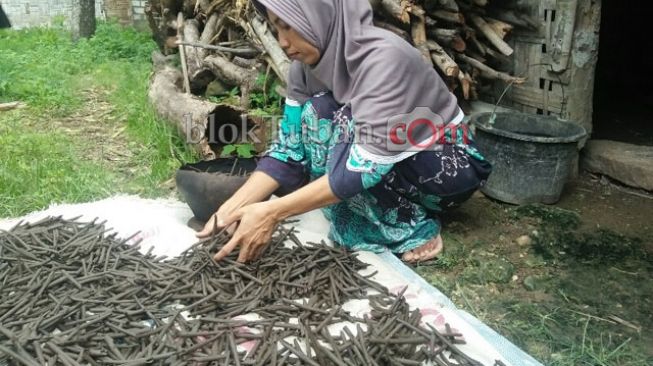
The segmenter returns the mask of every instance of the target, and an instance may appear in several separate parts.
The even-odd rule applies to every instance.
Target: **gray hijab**
[[[434,119],[436,123],[458,122],[462,115],[457,102],[435,70],[424,62],[419,51],[395,34],[374,26],[372,22],[373,12],[368,0],[256,0],[269,9],[320,50],[321,60],[315,65],[305,65],[296,60],[291,64],[288,80],[288,97],[303,104],[318,91],[331,91],[337,103],[350,106],[356,125],[356,138],[358,150],[364,157],[376,162],[395,163],[413,155],[421,149],[413,144],[395,145],[388,143],[394,121],[398,116],[411,114],[409,120],[420,118]],[[421,142],[430,140],[433,135],[433,129],[419,124],[411,133],[412,141]]]

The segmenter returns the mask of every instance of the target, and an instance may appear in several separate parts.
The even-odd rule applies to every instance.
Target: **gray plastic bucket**
[[[470,121],[476,128],[476,141],[483,154],[493,164],[493,171],[486,185],[482,188],[482,192],[495,199],[514,204],[522,204],[537,203],[552,204],[557,202],[572,170],[572,162],[576,161],[578,142],[587,135],[583,126],[570,122],[562,121],[552,117],[512,112],[503,113],[482,113],[472,116]]]

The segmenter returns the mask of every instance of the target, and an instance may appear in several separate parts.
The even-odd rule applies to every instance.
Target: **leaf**
[[[232,155],[237,149],[238,148],[234,145],[226,145],[223,149],[221,155],[221,157],[228,157]]]
[[[254,157],[252,153],[254,149],[252,145],[253,144],[239,144],[241,145],[237,145],[237,153],[239,157],[245,158],[249,158]]]

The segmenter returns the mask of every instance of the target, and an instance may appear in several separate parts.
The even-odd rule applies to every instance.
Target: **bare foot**
[[[402,255],[402,261],[409,263],[414,263],[426,261],[430,260],[438,256],[442,252],[443,248],[443,243],[442,238],[439,234],[437,237],[431,240],[425,244],[413,250],[406,252]]]

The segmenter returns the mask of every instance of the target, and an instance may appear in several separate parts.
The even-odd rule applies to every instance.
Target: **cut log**
[[[458,54],[457,58],[467,63],[475,68],[480,72],[481,76],[490,79],[497,80],[501,80],[510,83],[519,84],[523,84],[526,80],[525,78],[517,77],[501,72],[495,70],[475,59],[470,57],[463,54]]]
[[[523,79],[510,76],[514,66],[510,56],[514,52],[505,40],[514,27],[540,27],[539,23],[522,14],[525,0],[506,1],[470,0],[368,0],[374,11],[374,24],[378,27],[391,31],[415,46],[428,64],[433,65],[462,100],[476,97],[477,91],[494,90],[494,84],[478,78],[520,83]],[[148,19],[155,38],[162,49],[180,53],[183,73],[190,69],[189,87],[195,95],[203,89],[198,86],[196,70],[211,70],[208,74],[219,77],[227,84],[240,87],[242,95],[240,101],[243,107],[249,106],[249,93],[263,87],[255,84],[260,72],[265,69],[278,77],[277,88],[286,87],[291,62],[279,44],[267,21],[253,10],[249,0],[161,0],[148,3]],[[564,39],[556,50],[548,43],[554,63],[563,66],[568,59],[568,39]],[[562,14],[554,25],[559,30],[568,26]],[[184,13],[178,21],[177,14],[182,8],[191,13]],[[164,59],[155,69],[170,64]],[[554,37],[556,29],[551,28],[550,35]],[[190,20],[184,22],[183,15]],[[183,34],[181,41],[176,37]]]
[[[505,39],[506,36],[512,31],[514,27],[510,24],[496,19],[490,18],[486,18],[486,20],[488,24],[497,34],[501,39]]]
[[[410,2],[406,0],[370,0],[370,4],[372,5],[372,8],[403,24],[408,24],[410,21],[410,17],[409,12]]]
[[[458,77],[459,67],[456,63],[445,51],[440,45],[436,42],[432,40],[428,40],[426,44],[428,48],[431,52],[431,57],[436,66],[442,71],[444,75],[449,77],[456,78]]]
[[[462,91],[463,97],[466,101],[470,99],[470,94],[473,83],[472,77],[463,71],[458,72],[458,78],[460,86]]]
[[[220,79],[232,85],[236,85],[240,86],[241,96],[241,107],[245,109],[249,109],[249,94],[254,91],[262,91],[262,86],[257,84],[256,80],[258,75],[256,71],[238,66],[231,62],[227,58],[217,55],[207,57],[204,61],[204,65],[212,71]]]
[[[463,51],[464,53],[467,48],[467,46],[466,42],[460,37],[458,36],[453,39],[449,45],[449,47],[453,49],[454,51],[462,53]]]
[[[198,43],[205,44],[211,44],[215,35],[216,35],[221,22],[223,18],[216,13],[212,13],[207,20],[205,24],[199,39]],[[197,50],[199,59],[202,60],[208,55],[208,50],[204,48]],[[198,5],[202,1],[198,0]]]
[[[198,49],[191,47],[183,47],[186,57],[186,62],[190,78],[192,79],[194,74],[203,68],[203,60],[198,53]],[[189,19],[185,21],[183,31],[183,44],[190,44],[197,43],[200,37],[199,30],[199,24],[197,20],[193,19]]]
[[[512,62],[510,57],[506,56],[495,50],[491,48],[487,48],[486,56],[491,57],[491,62],[494,68],[495,68],[499,71],[508,71],[512,69]]]
[[[414,45],[421,53],[425,62],[430,66],[433,67],[433,62],[431,58],[429,49],[426,44],[427,40],[426,28],[424,12],[422,9],[417,6],[413,6],[411,10],[412,17],[413,19],[411,23],[411,35]]]
[[[239,57],[237,56],[232,59],[232,63],[238,66],[248,69],[255,68],[258,66],[258,62],[256,59],[252,59]]]
[[[470,50],[465,54],[468,56],[480,62],[485,64],[487,60],[485,57],[479,54],[472,50]]]
[[[183,79],[184,92],[190,93],[190,83],[189,79],[187,63],[185,50],[183,46],[179,48]],[[183,31],[184,17],[182,12],[178,12],[177,22],[178,26],[177,33],[177,41],[182,43],[183,39]]]
[[[444,10],[450,11],[453,12],[459,12],[460,10],[458,5],[456,1],[454,0],[437,0],[437,5]]]
[[[203,100],[186,93],[181,92],[182,76],[179,71],[170,67],[165,67],[153,73],[148,96],[158,115],[174,124],[185,139],[187,143],[193,145],[203,158],[208,160],[216,157],[209,145],[206,136],[206,128],[209,117],[217,110],[218,104]]]
[[[206,10],[210,7],[210,3],[212,3],[208,0],[196,0],[195,4],[194,13],[195,15],[205,12],[204,15],[207,15]]]
[[[470,18],[472,22],[476,27],[488,40],[488,41],[502,53],[507,56],[511,56],[514,52],[512,48],[495,32],[493,28],[489,26],[487,22],[484,19],[477,15],[471,15]]]
[[[432,28],[436,28],[438,25],[438,21],[427,15],[425,18],[426,19],[426,23],[427,29]]]
[[[235,55],[247,57],[254,57],[260,55],[261,52],[259,50],[252,48],[240,48],[228,47],[217,45],[213,45],[196,42],[177,42],[176,45],[181,45],[207,50],[214,50],[225,53],[229,53]]]
[[[266,59],[272,67],[279,78],[284,84],[287,84],[288,73],[291,62],[290,60],[282,49],[272,33],[268,28],[267,24],[260,16],[256,15],[248,22],[241,21],[241,26],[254,39],[258,40],[267,53]]]
[[[475,34],[470,34],[468,38],[468,39],[473,47],[476,51],[483,56],[487,54],[487,48],[483,43],[479,41]]]
[[[430,36],[443,40],[447,40],[448,41],[459,35],[460,33],[458,29],[435,28],[430,28],[428,32]]]
[[[238,66],[231,62],[225,57],[217,55],[211,55],[204,59],[204,65],[209,68],[222,80],[233,85],[247,85],[252,90],[261,90],[260,86],[256,86],[256,81],[257,75],[256,71]]]
[[[428,31],[428,35],[444,47],[452,48],[454,50],[458,52],[464,52],[467,47],[466,43],[459,34],[459,31],[456,29],[452,29],[432,28]]]
[[[181,92],[182,76],[178,70],[171,67],[166,67],[155,72],[152,77],[148,96],[158,116],[172,123],[178,130],[185,142],[193,147],[205,161],[216,158],[216,154],[223,146],[228,144],[249,142],[253,143],[257,151],[263,151],[267,142],[267,137],[263,119],[246,114],[246,110],[234,106],[213,103]]]
[[[461,25],[465,24],[465,19],[462,13],[439,10],[430,12],[430,15],[436,19],[436,20],[440,20],[448,23]]]

